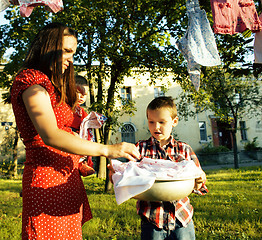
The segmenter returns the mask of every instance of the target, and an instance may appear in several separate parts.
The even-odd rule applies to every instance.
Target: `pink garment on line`
[[[61,0],[10,0],[11,3],[15,5],[19,5],[20,7],[20,13],[22,17],[29,17],[31,14],[34,8],[38,6],[45,6],[46,10],[47,10],[51,12],[56,13],[62,10],[63,10],[63,1]]]
[[[255,32],[254,45],[254,62],[257,63],[262,63],[262,33],[261,31],[256,33]],[[262,15],[261,13],[259,17],[260,19],[262,22]]]
[[[230,34],[241,33],[248,29],[249,29],[253,32],[259,32],[262,28],[262,24],[259,18],[256,10],[255,5],[253,0],[211,0],[211,5],[214,23],[213,27],[214,33],[223,34]]]

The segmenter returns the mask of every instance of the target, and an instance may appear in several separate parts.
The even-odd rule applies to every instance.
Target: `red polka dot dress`
[[[26,111],[22,98],[22,92],[32,85],[39,85],[46,89],[49,94],[56,119],[58,127],[68,132],[73,132],[68,124],[72,123],[73,113],[69,106],[65,103],[59,104],[59,98],[55,92],[55,88],[46,75],[36,70],[28,69],[22,71],[15,79],[12,87],[11,96],[11,100],[17,126],[26,149],[26,159],[23,176],[23,190],[22,188],[23,200],[22,229],[22,239],[57,239],[67,239],[78,240],[82,239],[82,225],[93,217],[91,212],[83,183],[78,170],[78,164],[80,156],[64,152],[45,145],[35,129]]]

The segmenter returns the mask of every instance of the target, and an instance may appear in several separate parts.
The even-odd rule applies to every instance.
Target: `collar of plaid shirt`
[[[137,201],[137,213],[141,216],[145,217],[152,223],[161,229],[163,228],[172,230],[175,226],[175,220],[176,218],[181,222],[184,227],[191,221],[193,214],[193,208],[189,201],[188,197],[181,200],[170,202],[157,202],[141,201]],[[147,141],[139,141],[136,145],[139,149],[142,158],[147,157],[155,159],[164,159],[178,162],[184,160],[192,160],[195,162],[196,166],[201,168],[198,160],[196,156],[191,147],[187,144],[176,140],[171,136],[170,142],[161,148],[159,143],[154,137],[150,137]],[[195,192],[203,196],[208,191],[204,185],[199,191]]]

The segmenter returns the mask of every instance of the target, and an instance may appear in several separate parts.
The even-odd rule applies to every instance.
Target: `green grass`
[[[251,167],[253,168],[228,169],[212,171],[207,171],[209,193],[204,196],[191,195],[190,198],[195,210],[194,217],[194,222],[196,230],[196,239],[210,240],[214,239],[218,240],[227,239],[237,240],[252,239],[262,239],[261,213],[262,205],[262,174],[261,167]],[[122,240],[126,239],[131,240],[140,239],[140,221],[135,208],[136,201],[132,199],[120,205],[117,205],[113,194],[103,194],[103,180],[92,177],[86,177],[84,181],[89,200],[93,214],[93,219],[83,225],[83,239],[90,240],[101,239]],[[22,202],[19,196],[21,189],[21,180],[8,180],[0,179],[0,239],[11,240],[16,240],[20,239]]]

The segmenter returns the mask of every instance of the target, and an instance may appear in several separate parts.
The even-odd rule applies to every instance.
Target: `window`
[[[124,105],[130,101],[131,99],[132,101],[131,96],[131,87],[125,87],[121,88],[121,99],[122,105]]]
[[[122,142],[136,143],[135,142],[135,127],[131,124],[124,124],[121,128],[121,132]]]
[[[245,141],[247,140],[247,135],[246,122],[244,121],[240,121],[239,124],[240,124],[241,138],[244,142]]]
[[[207,141],[206,125],[205,121],[199,121],[200,136],[200,141]]]
[[[154,87],[154,97],[156,98],[161,96],[165,96],[164,90],[163,87],[159,86],[160,87]]]
[[[256,124],[256,132],[262,132],[262,121],[257,121]]]

